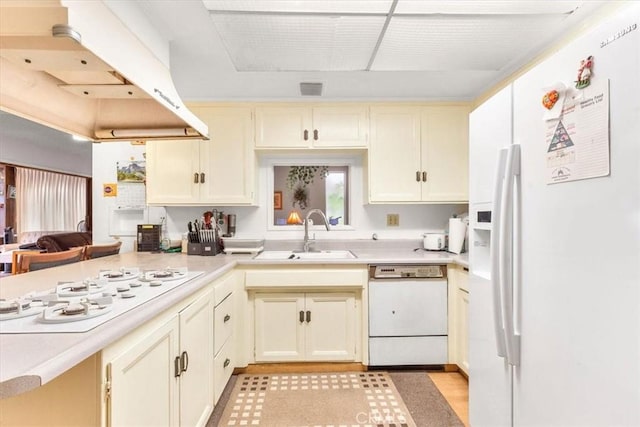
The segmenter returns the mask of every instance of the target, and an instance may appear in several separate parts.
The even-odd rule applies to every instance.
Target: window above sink
[[[360,161],[349,156],[334,157],[327,155],[322,157],[315,156],[290,158],[265,158],[268,173],[267,177],[269,186],[265,186],[269,192],[267,199],[268,223],[268,230],[281,231],[302,230],[303,220],[312,209],[319,209],[325,213],[332,229],[341,230],[347,230],[352,229],[352,221],[350,213],[352,182],[352,166]],[[326,229],[318,216],[312,216],[311,230],[315,230],[319,227]]]

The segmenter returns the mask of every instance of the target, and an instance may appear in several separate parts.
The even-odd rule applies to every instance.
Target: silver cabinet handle
[[[229,314],[226,314],[224,317],[223,321],[225,322],[225,323],[229,321],[231,317]]]
[[[316,142],[319,138],[319,132],[316,128],[314,131],[314,139]]]
[[[308,324],[311,320],[311,313],[310,311],[306,311],[306,321]]]
[[[223,364],[223,368],[227,368],[225,367],[229,366],[230,362],[230,359],[228,358],[226,358]]]
[[[420,171],[416,171],[416,181],[419,182],[420,182]]]
[[[205,183],[205,173],[200,173],[200,183]]]
[[[422,181],[425,182],[427,181],[427,173],[428,172],[424,171],[422,173]]]
[[[305,129],[303,133],[303,138],[306,142],[308,139],[308,130]]]
[[[182,372],[186,372],[188,368],[189,360],[188,355],[189,354],[185,351],[184,350],[180,357],[180,361],[181,369]]]
[[[196,171],[196,173],[194,173],[194,183],[197,184],[199,183],[199,175]]]
[[[176,377],[176,378],[180,376],[182,371],[181,368],[181,360],[180,356],[176,356],[174,360],[174,377]]]
[[[304,321],[304,311],[301,310],[299,313],[299,320],[302,324]]]

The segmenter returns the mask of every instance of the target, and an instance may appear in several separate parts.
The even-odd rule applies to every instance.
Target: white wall
[[[90,142],[75,142],[70,135],[41,125],[8,113],[0,112],[0,162],[9,164],[53,171],[88,177],[92,176],[92,150]]]
[[[145,146],[132,146],[129,142],[110,142],[93,145],[93,226],[92,235],[94,243],[101,243],[113,240],[115,236],[124,242],[120,252],[128,252],[133,251],[133,244],[136,239],[137,224],[161,224],[161,217],[165,216],[165,209],[161,207],[150,207],[142,210],[120,211],[116,209],[117,197],[104,197],[103,192],[103,184],[112,183],[117,183],[116,167],[118,162],[129,160],[144,160]],[[114,232],[127,229],[127,233]]]
[[[179,240],[187,229],[187,223],[196,219],[201,219],[204,212],[215,208],[227,214],[237,214],[237,238],[261,238],[277,240],[303,239],[303,226],[292,226],[278,227],[269,225],[269,208],[273,193],[272,182],[272,163],[282,158],[260,158],[257,174],[258,206],[248,207],[209,206],[153,207],[134,213],[114,213],[116,198],[103,196],[103,183],[116,183],[116,162],[131,159],[143,159],[144,146],[133,146],[126,142],[94,144],[93,179],[93,231],[94,241],[99,242],[111,240],[109,228],[122,216],[128,216],[124,222],[132,223],[131,219],[139,218],[139,223],[160,223],[162,217],[166,216],[168,238]],[[366,205],[363,176],[365,172],[361,154],[344,157],[351,165],[351,227],[335,228],[330,232],[317,225],[313,231],[318,239],[370,239],[375,232],[379,239],[419,239],[425,231],[444,231],[452,214],[467,212],[467,205]],[[386,227],[386,216],[389,212],[400,214],[400,225],[396,227]],[[122,251],[133,251],[134,236],[120,236],[124,243]],[[316,164],[337,161],[335,156],[316,157],[312,160]],[[310,157],[297,155],[297,159]]]

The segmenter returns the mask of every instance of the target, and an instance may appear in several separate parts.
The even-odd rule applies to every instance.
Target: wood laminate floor
[[[463,375],[458,372],[429,372],[428,374],[431,379],[457,415],[466,426],[469,426],[468,399],[468,381]]]

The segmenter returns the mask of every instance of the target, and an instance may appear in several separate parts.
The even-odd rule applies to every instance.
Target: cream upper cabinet
[[[439,202],[468,202],[468,124],[469,108],[465,106],[435,106],[422,108],[421,123],[421,157],[422,185],[421,200]]]
[[[361,148],[366,148],[367,144],[368,126],[367,109],[366,105],[344,105],[340,106],[262,106],[256,107],[256,137],[255,144],[256,148]]]
[[[417,202],[421,200],[421,184],[419,180],[420,162],[420,122],[421,116],[419,107],[372,107],[370,112],[371,122],[371,138],[368,157],[369,189],[369,202]]]
[[[203,142],[197,140],[193,141],[182,141],[158,140],[146,142],[146,195],[148,204],[189,204],[198,203],[200,199],[199,175],[200,171],[200,146]]]
[[[354,361],[356,356],[356,312],[355,293],[349,292],[343,293],[324,292],[320,293],[255,293],[255,362],[282,361]]]
[[[252,112],[250,108],[236,107],[220,107],[192,106],[192,111],[209,126],[210,140],[201,144],[200,154],[205,163],[201,168],[208,171],[208,178],[202,185],[200,197],[203,203],[234,205],[249,205],[255,203],[256,180],[255,182],[256,159],[253,147],[253,131]]]
[[[250,205],[255,203],[255,154],[253,150],[253,129],[250,108],[238,107],[225,107],[199,105],[190,107],[209,127],[210,141],[148,141],[146,150],[147,170],[147,203],[167,205],[195,205],[199,204],[214,205]]]
[[[467,201],[468,153],[467,141],[469,108],[465,105],[445,105],[441,106],[371,106],[371,138],[368,157],[369,201],[373,203],[396,203],[427,202],[442,203]]]
[[[312,142],[313,147],[336,148],[367,148],[369,125],[367,111],[367,107],[363,105],[355,105],[353,106],[317,106],[312,108],[313,127]]]

